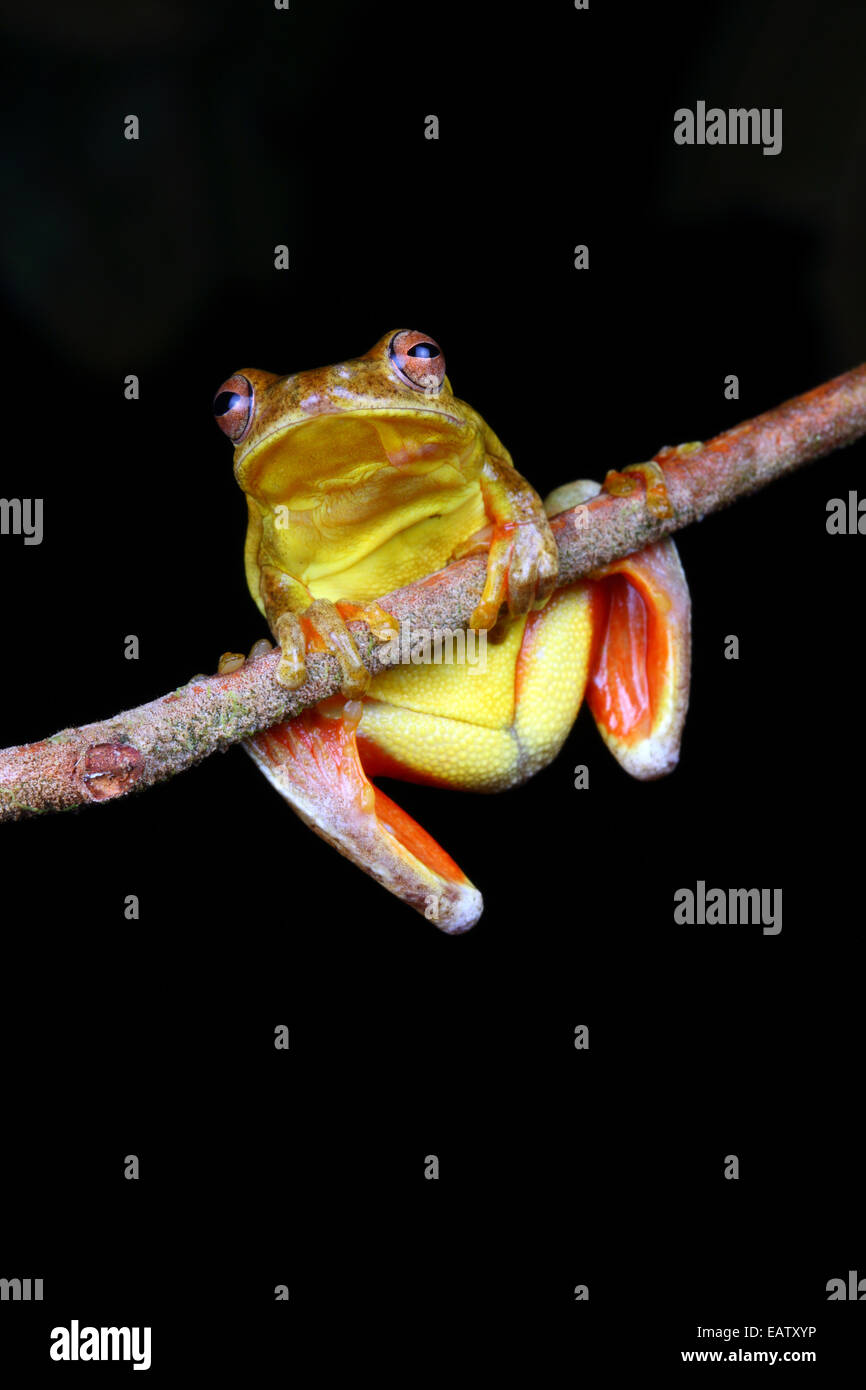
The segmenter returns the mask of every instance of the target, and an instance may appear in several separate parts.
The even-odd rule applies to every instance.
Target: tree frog
[[[468,930],[482,914],[482,896],[449,854],[370,779],[385,777],[482,792],[502,791],[527,779],[557,756],[585,695],[604,740],[626,770],[641,779],[662,775],[676,764],[688,696],[690,645],[690,597],[674,543],[670,539],[608,567],[596,577],[556,590],[557,551],[547,518],[599,492],[598,484],[582,480],[557,489],[544,503],[516,469],[506,448],[476,411],[453,394],[440,345],[419,330],[387,332],[366,354],[333,366],[282,376],[246,368],[225,380],[214,400],[216,422],[234,444],[234,472],[249,504],[245,564],[249,589],[282,651],[276,678],[291,688],[304,682],[306,650],[329,649],[339,658],[342,694],[248,741],[248,752],[305,823],[395,894],[449,934]],[[419,580],[464,554],[486,551],[486,584],[470,625],[490,635],[482,664],[397,665],[369,680],[345,620],[364,616],[380,640],[392,638],[396,624],[376,601],[391,590]],[[562,450],[562,412],[556,409],[547,446]]]

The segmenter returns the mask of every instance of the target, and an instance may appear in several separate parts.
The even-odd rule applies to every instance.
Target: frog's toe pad
[[[471,929],[482,913],[482,897],[452,859],[420,825],[368,780],[360,759],[355,735],[360,707],[353,701],[339,714],[340,702],[336,702],[336,717],[314,708],[249,740],[244,746],[274,786],[311,829],[389,890],[445,932],[455,934]]]
[[[582,505],[592,498],[597,496],[601,490],[601,483],[586,479],[580,479],[561,485],[548,494],[544,499],[543,504],[546,515],[551,518],[562,512]]]
[[[245,658],[242,653],[224,652],[221,656],[218,663],[217,672],[219,675],[230,674],[242,668],[245,663]]]
[[[288,689],[298,689],[306,680],[306,641],[297,616],[290,613],[283,613],[277,621],[276,634],[281,651],[275,674],[278,683]]]
[[[611,470],[606,476],[603,490],[614,496],[629,496],[640,488],[639,476],[643,481],[647,511],[653,516],[661,518],[669,518],[673,516],[673,509],[668,492],[663,469],[655,459],[647,462],[630,465],[621,471]]]

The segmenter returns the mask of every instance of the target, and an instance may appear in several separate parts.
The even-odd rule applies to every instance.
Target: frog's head
[[[214,410],[218,425],[235,444],[234,471],[242,489],[266,504],[281,500],[301,482],[310,484],[338,477],[348,484],[361,483],[383,468],[422,474],[451,461],[458,465],[482,444],[482,424],[475,412],[452,394],[441,348],[428,336],[414,329],[389,332],[364,355],[332,366],[281,377],[250,368],[227,378],[215,396]]]

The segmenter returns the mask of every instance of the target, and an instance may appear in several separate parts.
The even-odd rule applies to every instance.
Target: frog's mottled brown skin
[[[282,650],[278,679],[293,687],[304,681],[304,652],[325,647],[337,653],[343,674],[343,696],[251,740],[248,751],[307,823],[396,894],[447,931],[464,931],[481,915],[481,896],[446,853],[368,779],[381,774],[474,790],[499,790],[525,779],[556,756],[585,693],[604,737],[623,765],[636,776],[658,776],[675,764],[687,699],[689,656],[689,597],[673,542],[668,540],[610,568],[603,576],[556,591],[557,552],[540,498],[516,470],[505,447],[476,412],[452,394],[439,345],[414,329],[388,333],[365,356],[283,378],[248,369],[228,379],[214,401],[218,422],[235,444],[235,474],[248,500],[249,520],[245,557],[249,587]],[[370,681],[343,620],[363,616],[382,641],[393,635],[393,621],[376,603],[377,596],[411,582],[480,547],[487,549],[487,579],[471,624],[477,632],[497,628],[483,668],[444,664],[419,672],[411,666],[394,667]],[[597,491],[597,484],[576,484],[557,491],[552,510],[560,510]],[[642,484],[664,505],[655,477],[646,474]]]

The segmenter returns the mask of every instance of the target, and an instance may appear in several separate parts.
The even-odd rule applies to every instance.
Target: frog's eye
[[[433,340],[419,331],[407,330],[396,333],[389,346],[390,359],[399,375],[417,389],[438,394],[445,375],[445,360],[439,345]]]
[[[214,416],[221,430],[235,443],[241,442],[251,424],[254,391],[251,382],[242,374],[235,374],[227,379],[220,387],[213,401]]]

